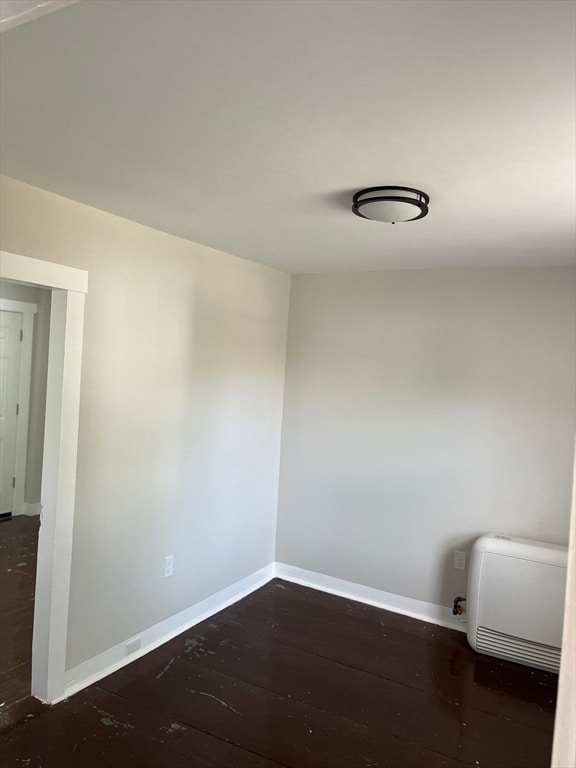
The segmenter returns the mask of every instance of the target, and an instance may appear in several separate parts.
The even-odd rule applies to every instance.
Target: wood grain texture
[[[248,597],[68,700],[21,723],[0,738],[0,752],[9,765],[25,764],[30,768],[113,766],[148,768],[191,766],[219,768],[363,768],[385,766],[392,768],[545,768],[549,767],[556,691],[556,676],[475,654],[460,633],[280,581],[274,581]]]
[[[0,733],[30,715],[42,711],[45,707],[30,697],[32,638],[34,607],[34,599],[39,521],[39,517],[18,516],[0,521],[0,705]]]

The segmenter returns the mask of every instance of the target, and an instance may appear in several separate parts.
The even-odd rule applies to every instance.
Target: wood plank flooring
[[[42,705],[30,697],[32,638],[39,516],[17,516],[0,521],[0,732],[27,715],[43,709]]]
[[[463,634],[277,580],[67,701],[20,722],[0,738],[1,765],[34,768],[132,768],[196,767],[203,768],[373,768],[386,765],[392,768],[545,768],[549,767],[556,691],[556,676],[472,653]]]

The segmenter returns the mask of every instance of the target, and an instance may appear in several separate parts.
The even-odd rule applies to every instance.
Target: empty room
[[[0,767],[15,768],[576,768],[576,661],[574,480],[576,417],[576,3],[571,0],[1,0],[0,181]]]

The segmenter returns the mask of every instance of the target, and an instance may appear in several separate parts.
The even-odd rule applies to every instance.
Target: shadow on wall
[[[185,284],[181,281],[168,289],[177,293],[170,321],[171,338],[162,344],[162,368],[173,373],[162,396],[171,404],[164,418],[174,420],[171,431],[175,438],[162,451],[166,496],[160,502],[178,536],[166,546],[175,558],[181,602],[192,605],[274,560],[274,542],[284,370],[288,276],[227,256],[215,253],[199,257]]]

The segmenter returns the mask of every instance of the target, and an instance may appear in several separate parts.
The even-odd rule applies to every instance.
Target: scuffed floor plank
[[[30,696],[32,643],[39,516],[22,515],[0,521],[0,733],[42,710]]]
[[[1,742],[2,765],[23,766],[29,768],[100,768],[131,766],[142,768],[160,768],[165,765],[174,768],[224,768],[231,765],[240,768],[275,768],[274,764],[248,752],[196,730],[177,720],[97,688],[93,687],[50,709],[43,716],[13,730]]]
[[[425,765],[430,768],[453,767],[466,764],[364,725],[351,712],[349,717],[340,717],[295,700],[200,666],[177,657],[156,674],[122,685],[116,690],[117,694],[131,701],[149,701],[153,694],[155,708],[187,725],[192,723],[200,729],[293,768],[316,768],[320,765],[345,768],[356,765],[369,764],[395,767],[401,764],[416,768]]]
[[[499,758],[508,765],[530,764],[536,757],[545,762],[548,750],[540,732],[534,730],[533,721],[549,732],[553,722],[552,714],[539,712],[540,718],[532,716],[530,726],[501,718],[467,706],[465,701],[444,699],[441,691],[431,693],[373,676],[361,671],[252,634],[232,626],[211,621],[207,628],[182,635],[164,646],[166,666],[159,665],[152,674],[161,675],[172,666],[175,658],[183,658],[203,667],[216,670],[228,676],[277,693],[344,718],[354,717],[359,723],[454,758],[473,763],[477,760],[486,765],[492,760],[493,746],[482,734],[489,733],[499,744]],[[115,691],[130,674],[127,669],[110,677],[102,684]],[[521,755],[514,744],[523,744]]]
[[[277,580],[65,702],[19,725],[0,738],[0,751],[9,765],[37,768],[89,767],[154,768],[189,766],[201,768],[351,768],[549,768],[556,682],[552,675],[474,654],[462,634]]]

